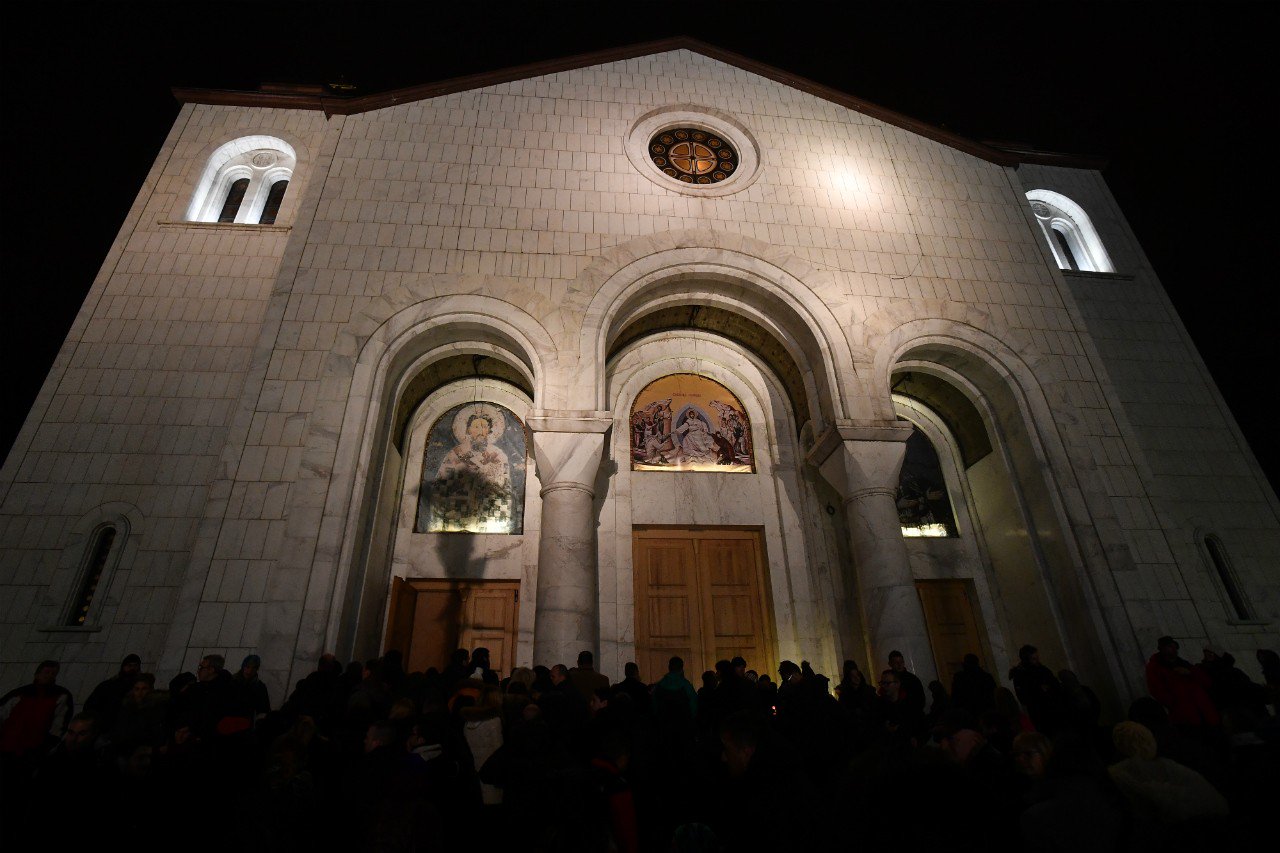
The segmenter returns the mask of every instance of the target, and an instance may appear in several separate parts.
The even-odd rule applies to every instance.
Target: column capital
[[[580,490],[594,495],[595,484],[602,459],[605,440],[604,430],[556,431],[535,429],[533,433],[533,446],[537,475],[542,486],[541,494],[564,489]]]
[[[838,425],[827,430],[814,445],[807,458],[847,502],[873,496],[894,497],[906,448],[905,440],[911,436],[912,428],[909,424],[894,422],[846,427]]]
[[[822,433],[817,436],[813,445],[806,453],[806,462],[818,468],[843,442],[905,442],[911,435],[913,428],[910,424],[899,420],[885,421],[881,420],[869,421],[859,421],[840,419],[829,425]]]

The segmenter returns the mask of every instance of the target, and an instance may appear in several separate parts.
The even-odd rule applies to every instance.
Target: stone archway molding
[[[609,338],[627,322],[669,304],[714,304],[747,317],[775,335],[804,371],[816,412],[798,414],[800,418],[820,415],[824,421],[866,420],[872,416],[860,370],[843,330],[831,308],[845,302],[845,291],[832,275],[772,245],[742,235],[706,230],[688,230],[649,235],[607,250],[579,275],[569,290],[568,303],[583,317],[577,356],[579,381],[570,391],[577,408],[601,410],[607,405],[604,373]]]
[[[1102,488],[1080,473],[1092,470],[1087,447],[1074,445],[1062,426],[1075,424],[1080,416],[1062,388],[1046,387],[1039,377],[1060,374],[1054,358],[1039,351],[1025,333],[1005,331],[999,338],[982,327],[989,318],[985,311],[943,302],[951,316],[922,317],[891,308],[868,320],[866,338],[882,342],[875,353],[873,374],[877,388],[890,389],[894,367],[907,361],[916,364],[935,360],[982,391],[984,384],[999,383],[1012,398],[1037,458],[1074,566],[1083,568],[1063,579],[1076,585],[1077,599],[1083,604],[1093,637],[1072,637],[1069,644],[1097,675],[1106,670],[1114,683],[1140,692],[1141,684],[1130,663],[1143,657],[1112,572],[1133,567],[1120,526]]]
[[[442,357],[483,344],[485,354],[502,359],[532,380],[535,406],[543,393],[548,363],[555,361],[556,347],[551,335],[532,315],[508,301],[477,293],[422,298],[407,287],[376,300],[340,332],[326,362],[290,506],[286,543],[276,571],[302,573],[307,579],[292,662],[298,672],[311,665],[322,650],[343,651],[344,640],[349,646],[348,615],[360,612],[358,596],[345,595],[352,582],[352,567],[362,566],[363,537],[367,534],[369,495],[381,479],[383,457],[398,393],[403,390],[406,372],[430,362],[434,351]],[[264,632],[263,645],[272,637]]]

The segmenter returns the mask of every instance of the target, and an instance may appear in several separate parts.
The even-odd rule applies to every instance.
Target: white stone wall
[[[138,651],[149,669],[156,666],[178,604],[178,592],[221,459],[300,194],[311,174],[310,162],[300,168],[276,226],[218,226],[183,222],[184,211],[210,153],[223,142],[265,128],[311,153],[324,127],[323,117],[306,111],[255,115],[231,108],[185,107],[174,126],[84,304],[0,476],[0,595],[3,629],[0,639],[0,676],[7,685],[30,679],[30,662],[47,657],[66,661],[60,680],[78,690],[115,671],[124,655]],[[50,630],[67,603],[86,544],[78,529],[117,516],[121,505],[132,515],[129,549],[98,593],[90,619],[100,630]],[[261,575],[247,559],[231,573],[210,580],[209,597],[240,600],[262,597]],[[224,505],[259,516],[282,511],[281,497],[246,482],[216,498]],[[239,636],[225,636],[224,648],[256,646],[256,627],[242,620]],[[254,429],[275,435],[303,426],[260,423]]]
[[[1163,605],[1175,566],[1147,494],[1135,510],[1117,497],[1150,491],[1101,367],[1109,344],[1083,334],[1094,301],[1052,267],[1014,172],[703,56],[677,51],[488,87],[342,118],[312,113],[205,106],[185,107],[5,468],[1,509],[4,683],[26,681],[31,662],[49,655],[79,662],[70,679],[88,683],[133,649],[165,679],[204,653],[261,651],[274,698],[337,641],[366,488],[381,462],[369,441],[385,413],[390,375],[420,341],[461,328],[498,328],[536,374],[534,410],[588,412],[605,405],[605,365],[592,337],[610,322],[596,296],[642,267],[655,277],[691,275],[726,303],[747,306],[770,287],[785,291],[822,336],[828,418],[891,419],[888,372],[914,339],[947,338],[1007,375],[1033,427],[1033,456],[1044,469],[1080,575],[1061,579],[1100,637],[1091,659],[1111,658],[1112,671],[1090,671],[1131,691],[1147,640],[1129,626],[1186,625],[1192,603]],[[709,198],[668,188],[639,173],[624,151],[630,127],[657,107],[719,110],[750,131],[761,151],[758,177],[739,192]],[[184,206],[209,150],[240,132],[280,135],[298,150],[298,168],[278,227],[164,225]],[[139,508],[137,556],[113,579],[103,631],[86,638],[38,631],[66,594],[56,580],[74,525],[95,506],[114,501]],[[1256,574],[1274,549],[1276,522],[1259,512],[1249,547],[1223,537]],[[799,596],[801,601],[855,586],[837,575]],[[836,600],[814,624],[851,625]],[[1123,271],[1133,257],[1119,246],[1111,255]],[[1275,594],[1257,603],[1275,612]]]
[[[1049,167],[1022,167],[1018,175],[1026,189],[1047,188],[1071,197],[1086,210],[1115,262],[1118,274],[1063,273],[1118,406],[1117,417],[1126,439],[1110,448],[1111,457],[1127,462],[1106,472],[1105,483],[1135,558],[1132,571],[1116,574],[1136,630],[1150,649],[1162,633],[1180,637],[1185,648],[1198,650],[1203,643],[1232,651],[1246,668],[1256,671],[1253,650],[1275,645],[1280,598],[1280,529],[1280,507],[1146,257],[1103,182],[1094,174]],[[1255,619],[1238,618],[1201,542],[1210,532],[1222,539]],[[1171,212],[1171,227],[1186,227],[1192,235],[1194,211]],[[1223,287],[1224,282],[1205,281],[1204,287]]]

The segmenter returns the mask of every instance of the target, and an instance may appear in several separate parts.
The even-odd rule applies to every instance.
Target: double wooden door
[[[916,580],[916,587],[922,605],[939,680],[949,689],[952,677],[961,669],[964,656],[971,653],[977,655],[984,665],[988,663],[980,620],[971,581],[960,579]]]
[[[483,647],[489,649],[492,669],[507,675],[515,665],[519,593],[519,581],[404,579],[394,577],[385,649],[395,648],[403,653],[407,672],[424,671],[431,666],[443,670],[455,649]]]
[[[636,659],[644,679],[652,682],[665,674],[671,656],[684,658],[686,675],[696,686],[701,672],[714,668],[715,661],[741,655],[751,668],[763,673],[774,670],[776,649],[764,567],[764,548],[759,530],[663,527],[633,529]]]

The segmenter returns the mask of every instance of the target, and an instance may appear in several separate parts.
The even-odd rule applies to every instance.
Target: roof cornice
[[[1025,163],[1101,170],[1106,161],[1099,157],[1035,151],[1024,147],[1005,147],[977,141],[756,60],[684,35],[526,64],[377,93],[347,97],[322,93],[314,86],[297,87],[294,92],[283,86],[265,92],[185,87],[173,87],[173,96],[182,103],[323,111],[326,116],[356,114],[513,81],[682,49],[703,55],[871,117],[998,165],[1013,166]]]

